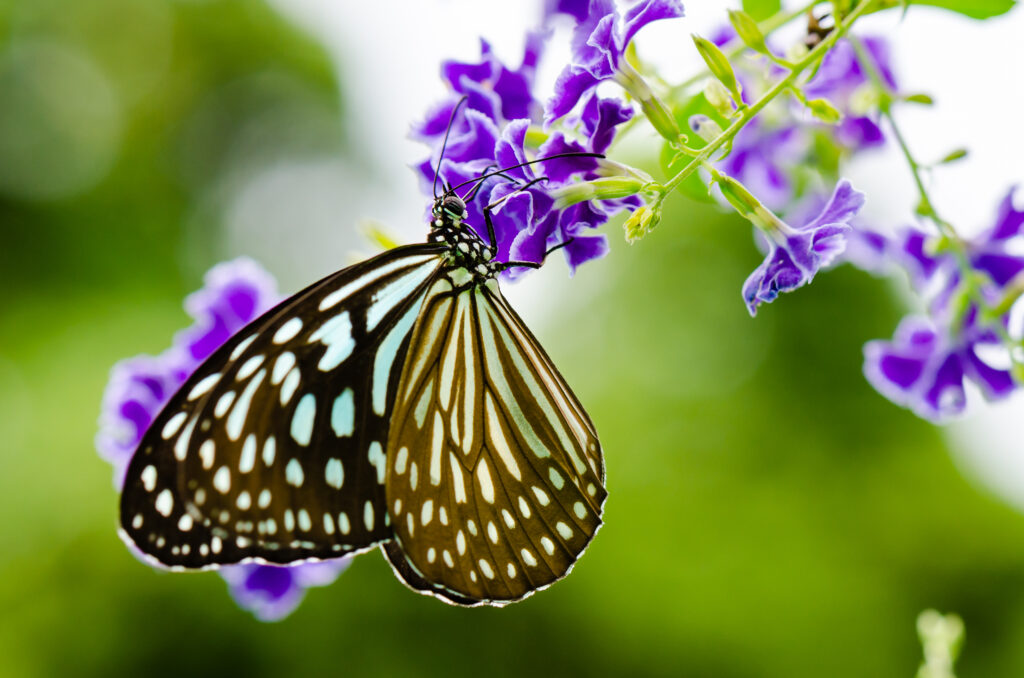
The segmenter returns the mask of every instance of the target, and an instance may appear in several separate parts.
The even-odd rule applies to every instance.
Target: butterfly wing
[[[384,497],[385,448],[394,397],[413,324],[440,268],[444,246],[425,244],[398,248],[334,274],[285,301],[244,328],[201,365],[172,398],[144,436],[128,468],[121,503],[121,526],[125,537],[158,563],[172,567],[199,568],[254,558],[281,563],[310,558],[330,558],[361,551],[391,537]]]
[[[386,494],[396,540],[383,548],[397,575],[413,588],[457,604],[506,604],[523,598],[567,575],[598,529],[606,495],[601,447],[590,419],[529,330],[502,297],[495,282],[458,289],[444,277],[435,282],[416,327],[399,386],[387,455]]]

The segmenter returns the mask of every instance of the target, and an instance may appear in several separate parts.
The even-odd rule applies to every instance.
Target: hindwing
[[[599,529],[605,493],[601,447],[590,419],[535,338],[499,293],[496,281],[459,287],[447,276],[434,282],[415,329],[399,385],[387,447],[386,495],[396,541],[383,547],[398,576],[413,588],[454,603],[502,605],[523,598],[565,576]]]
[[[253,558],[282,563],[311,558],[329,558],[360,551],[392,537],[385,502],[385,450],[395,394],[414,323],[440,269],[444,245],[424,244],[398,248],[336,273],[288,299],[247,326],[213,354],[175,394],[145,434],[129,466],[122,495],[121,518],[123,534],[141,550],[164,566],[198,568]]]

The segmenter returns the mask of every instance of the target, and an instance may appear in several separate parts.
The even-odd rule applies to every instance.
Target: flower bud
[[[730,62],[723,52],[714,44],[702,37],[693,34],[693,39],[698,51],[714,77],[718,79],[731,94],[734,100],[738,103],[742,102],[741,90]]]
[[[833,125],[838,124],[842,118],[842,113],[832,104],[828,100],[821,98],[806,101],[806,106],[813,116],[819,120],[828,124]]]
[[[660,204],[654,206],[646,205],[642,205],[634,211],[624,223],[625,237],[627,241],[631,244],[637,241],[646,235],[661,222],[662,215]]]
[[[614,79],[638,101],[645,116],[655,129],[666,139],[673,143],[678,141],[680,137],[680,132],[674,118],[666,106],[654,93],[650,86],[640,73],[625,60],[621,60]]]
[[[703,91],[704,97],[713,108],[719,113],[725,117],[731,116],[733,112],[733,102],[729,93],[719,80],[710,77],[706,82]]]
[[[551,193],[555,200],[555,209],[563,209],[574,204],[586,201],[616,199],[630,196],[642,192],[648,186],[647,182],[631,176],[616,176],[614,177],[603,177],[588,181],[579,182],[561,187]]]
[[[729,19],[736,33],[747,46],[756,51],[763,54],[769,55],[770,53],[766,45],[764,36],[760,30],[755,20],[748,14],[741,10],[729,10]]]
[[[955,162],[964,158],[968,155],[968,149],[960,148],[950,152],[935,164],[946,164]]]
[[[925,105],[934,105],[934,100],[930,95],[922,93],[916,93],[904,97],[903,101]]]
[[[720,173],[716,173],[713,178],[718,185],[725,199],[735,208],[738,213],[764,232],[770,235],[777,235],[786,231],[789,227],[752,195],[744,185],[730,176]]]

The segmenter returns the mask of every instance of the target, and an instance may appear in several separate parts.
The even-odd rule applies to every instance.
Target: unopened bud
[[[603,200],[623,198],[642,192],[648,183],[632,176],[616,176],[614,177],[604,177],[572,184],[561,187],[552,193],[556,199],[555,208],[560,209],[582,202],[593,200]]]
[[[776,236],[789,228],[772,212],[767,208],[741,183],[728,175],[717,173],[714,178],[726,200],[735,208],[738,213],[767,234]]]
[[[730,62],[723,52],[714,44],[702,37],[693,34],[693,39],[698,51],[714,77],[718,79],[731,94],[734,100],[738,103],[742,101],[741,90]]]
[[[731,116],[733,112],[733,101],[729,93],[719,80],[710,77],[706,82],[703,91],[704,96],[707,101],[717,112],[726,117]]]
[[[813,116],[819,120],[828,124],[833,125],[838,124],[842,118],[842,113],[828,100],[821,98],[806,101],[806,106]]]
[[[964,158],[968,155],[968,149],[960,148],[949,153],[935,164],[946,164],[955,162]]]
[[[904,97],[904,101],[924,105],[933,105],[934,101],[931,96],[923,93],[916,93]]]
[[[632,244],[648,234],[652,230],[660,223],[662,216],[660,206],[656,206],[642,205],[634,211],[624,223],[625,237],[627,241]]]
[[[769,51],[766,45],[764,36],[760,30],[755,20],[748,14],[741,10],[728,10],[729,18],[732,25],[737,34],[746,45],[757,52],[768,55]]]

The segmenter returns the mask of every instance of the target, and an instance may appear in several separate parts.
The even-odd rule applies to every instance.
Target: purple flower
[[[333,583],[352,561],[349,557],[328,561],[307,563],[295,566],[278,566],[249,563],[222,569],[222,576],[227,581],[231,594],[239,605],[253,613],[256,618],[266,622],[277,621],[289,615],[303,599],[307,588],[315,586],[325,586]]]
[[[139,356],[121,361],[114,366],[104,394],[96,446],[101,456],[114,466],[114,486],[122,488],[126,468],[146,430],[163,406],[199,365],[232,335],[280,300],[274,278],[255,262],[245,257],[216,265],[206,274],[203,288],[185,298],[185,308],[195,321],[192,326],[176,334],[171,347],[158,356]],[[349,558],[329,562],[282,567],[248,564],[221,568],[220,573],[227,580],[239,604],[251,610],[262,620],[279,619],[291,612],[301,599],[303,587],[329,583],[346,567]]]
[[[743,296],[751,316],[755,315],[759,304],[772,302],[778,295],[809,283],[820,268],[829,264],[843,251],[850,228],[849,223],[863,204],[865,195],[853,189],[848,181],[841,180],[820,214],[801,227],[794,228],[780,221],[769,232],[768,253],[763,263],[748,277],[743,287]]]
[[[1012,187],[1000,203],[994,225],[974,238],[964,241],[968,261],[973,269],[986,274],[993,294],[1003,289],[1024,271],[1024,255],[1020,254],[1024,238],[1021,238],[1024,227],[1024,212],[1015,209],[1013,199],[1016,187]],[[909,226],[898,235],[893,255],[899,264],[907,270],[916,289],[923,292],[932,292],[941,307],[948,296],[960,283],[960,272],[956,258],[950,250],[936,251],[940,238]]]
[[[578,23],[584,21],[587,17],[590,10],[590,0],[545,0],[544,13],[545,22],[558,13],[570,16]]]
[[[1000,347],[999,338],[995,333],[978,326],[973,315],[957,335],[936,327],[930,319],[918,317],[908,317],[901,322],[892,341],[869,341],[864,348],[864,372],[867,379],[880,393],[893,402],[913,410],[918,416],[938,422],[963,412],[966,404],[965,379],[978,385],[987,399],[998,399],[1009,395],[1015,385],[1010,371],[991,366],[979,356],[978,347]]]
[[[554,95],[547,104],[546,119],[549,123],[569,113],[585,94],[593,91],[602,81],[620,78],[624,62],[623,58],[627,45],[641,28],[653,21],[683,16],[683,8],[678,0],[644,0],[629,8],[621,19],[612,0],[592,0],[585,16],[574,2],[568,12],[581,18],[574,32],[571,63],[563,69],[557,80]]]
[[[865,347],[864,372],[871,384],[881,393],[895,403],[911,409],[920,416],[935,421],[941,421],[963,412],[966,405],[965,382],[973,382],[987,399],[994,400],[1008,396],[1016,385],[1010,370],[993,365],[987,357],[996,354],[1006,355],[997,325],[982,322],[977,303],[963,303],[963,276],[958,260],[950,250],[936,250],[940,239],[914,228],[907,228],[885,248],[888,257],[906,270],[915,289],[930,299],[928,318],[910,317],[901,323],[892,341],[871,341]],[[973,270],[987,275],[979,290],[990,306],[1000,302],[1010,284],[1016,284],[1024,269],[1024,256],[1019,255],[1024,227],[1024,212],[1014,208],[1013,197],[1015,189],[1011,188],[999,206],[994,225],[977,237],[963,242],[968,263]],[[996,320],[1004,330],[1009,328],[1008,316]]]
[[[621,102],[588,94],[574,117],[566,121],[565,128],[575,130],[578,140],[560,132],[551,133],[535,152],[527,152],[527,132],[532,124],[539,125],[540,104],[532,95],[533,78],[543,35],[529,36],[522,66],[515,71],[499,62],[485,41],[480,63],[447,62],[441,74],[455,94],[429,113],[426,120],[415,128],[414,135],[431,147],[431,157],[417,167],[424,191],[432,196],[434,171],[446,129],[451,119],[451,130],[439,172],[440,180],[450,185],[468,184],[461,192],[464,196],[472,190],[476,178],[489,171],[561,153],[583,152],[602,153],[610,146],[618,126],[632,117],[632,108]],[[606,222],[611,214],[640,204],[636,198],[560,206],[556,199],[558,190],[565,185],[602,176],[611,167],[590,156],[554,159],[531,167],[517,168],[484,180],[467,203],[467,223],[487,239],[483,207],[501,200],[493,212],[498,261],[542,261],[548,248],[567,243],[563,252],[571,271],[584,262],[608,252],[604,235],[591,235],[588,231]],[[461,97],[466,98],[453,121],[451,115]],[[514,269],[506,273],[510,278],[522,273],[523,269]],[[526,189],[527,182],[541,180]]]
[[[546,33],[529,33],[527,37],[521,67],[513,70],[500,61],[486,41],[481,40],[481,61],[472,63],[449,61],[442,64],[441,75],[453,94],[429,111],[425,120],[413,128],[412,137],[430,146],[431,156],[417,166],[421,187],[426,195],[433,197],[433,180],[445,133],[451,123],[444,159],[438,173],[441,180],[454,186],[497,168],[494,151],[503,127],[514,118],[539,121],[542,106],[532,93],[537,62],[541,55]],[[475,200],[467,202],[468,222],[485,234],[482,208],[486,203]],[[494,178],[485,180],[477,194],[485,198],[499,180]],[[465,100],[454,120],[451,114],[463,96]]]
[[[826,55],[814,78],[803,89],[808,98],[828,98],[846,114],[835,130],[835,137],[842,146],[853,149],[859,149],[877,146],[884,143],[884,134],[876,122],[869,116],[857,111],[855,99],[857,93],[871,82],[860,61],[854,48],[848,40],[840,40]],[[897,90],[897,85],[891,63],[890,49],[887,41],[879,37],[861,38],[868,56],[889,90]]]
[[[595,158],[560,158],[512,170],[506,174],[517,181],[500,181],[489,194],[491,203],[500,201],[494,212],[493,221],[499,247],[498,259],[541,263],[549,247],[567,243],[563,249],[571,274],[580,264],[607,254],[608,247],[605,235],[588,235],[588,231],[604,223],[614,214],[625,209],[635,209],[640,203],[636,197],[596,202],[581,202],[562,208],[553,195],[560,186],[570,183],[574,178],[591,179],[599,177],[600,163]],[[603,152],[611,141],[615,127],[630,118],[632,111],[616,100],[601,100],[592,94],[583,107],[578,127],[587,142],[572,141],[557,131],[539,150],[537,156],[541,158],[569,152]],[[500,165],[509,166],[526,161],[525,144],[527,121],[519,119],[506,127],[496,148],[495,157]],[[548,178],[524,190],[523,186],[541,176]],[[508,273],[514,278],[521,271],[513,270]]]

